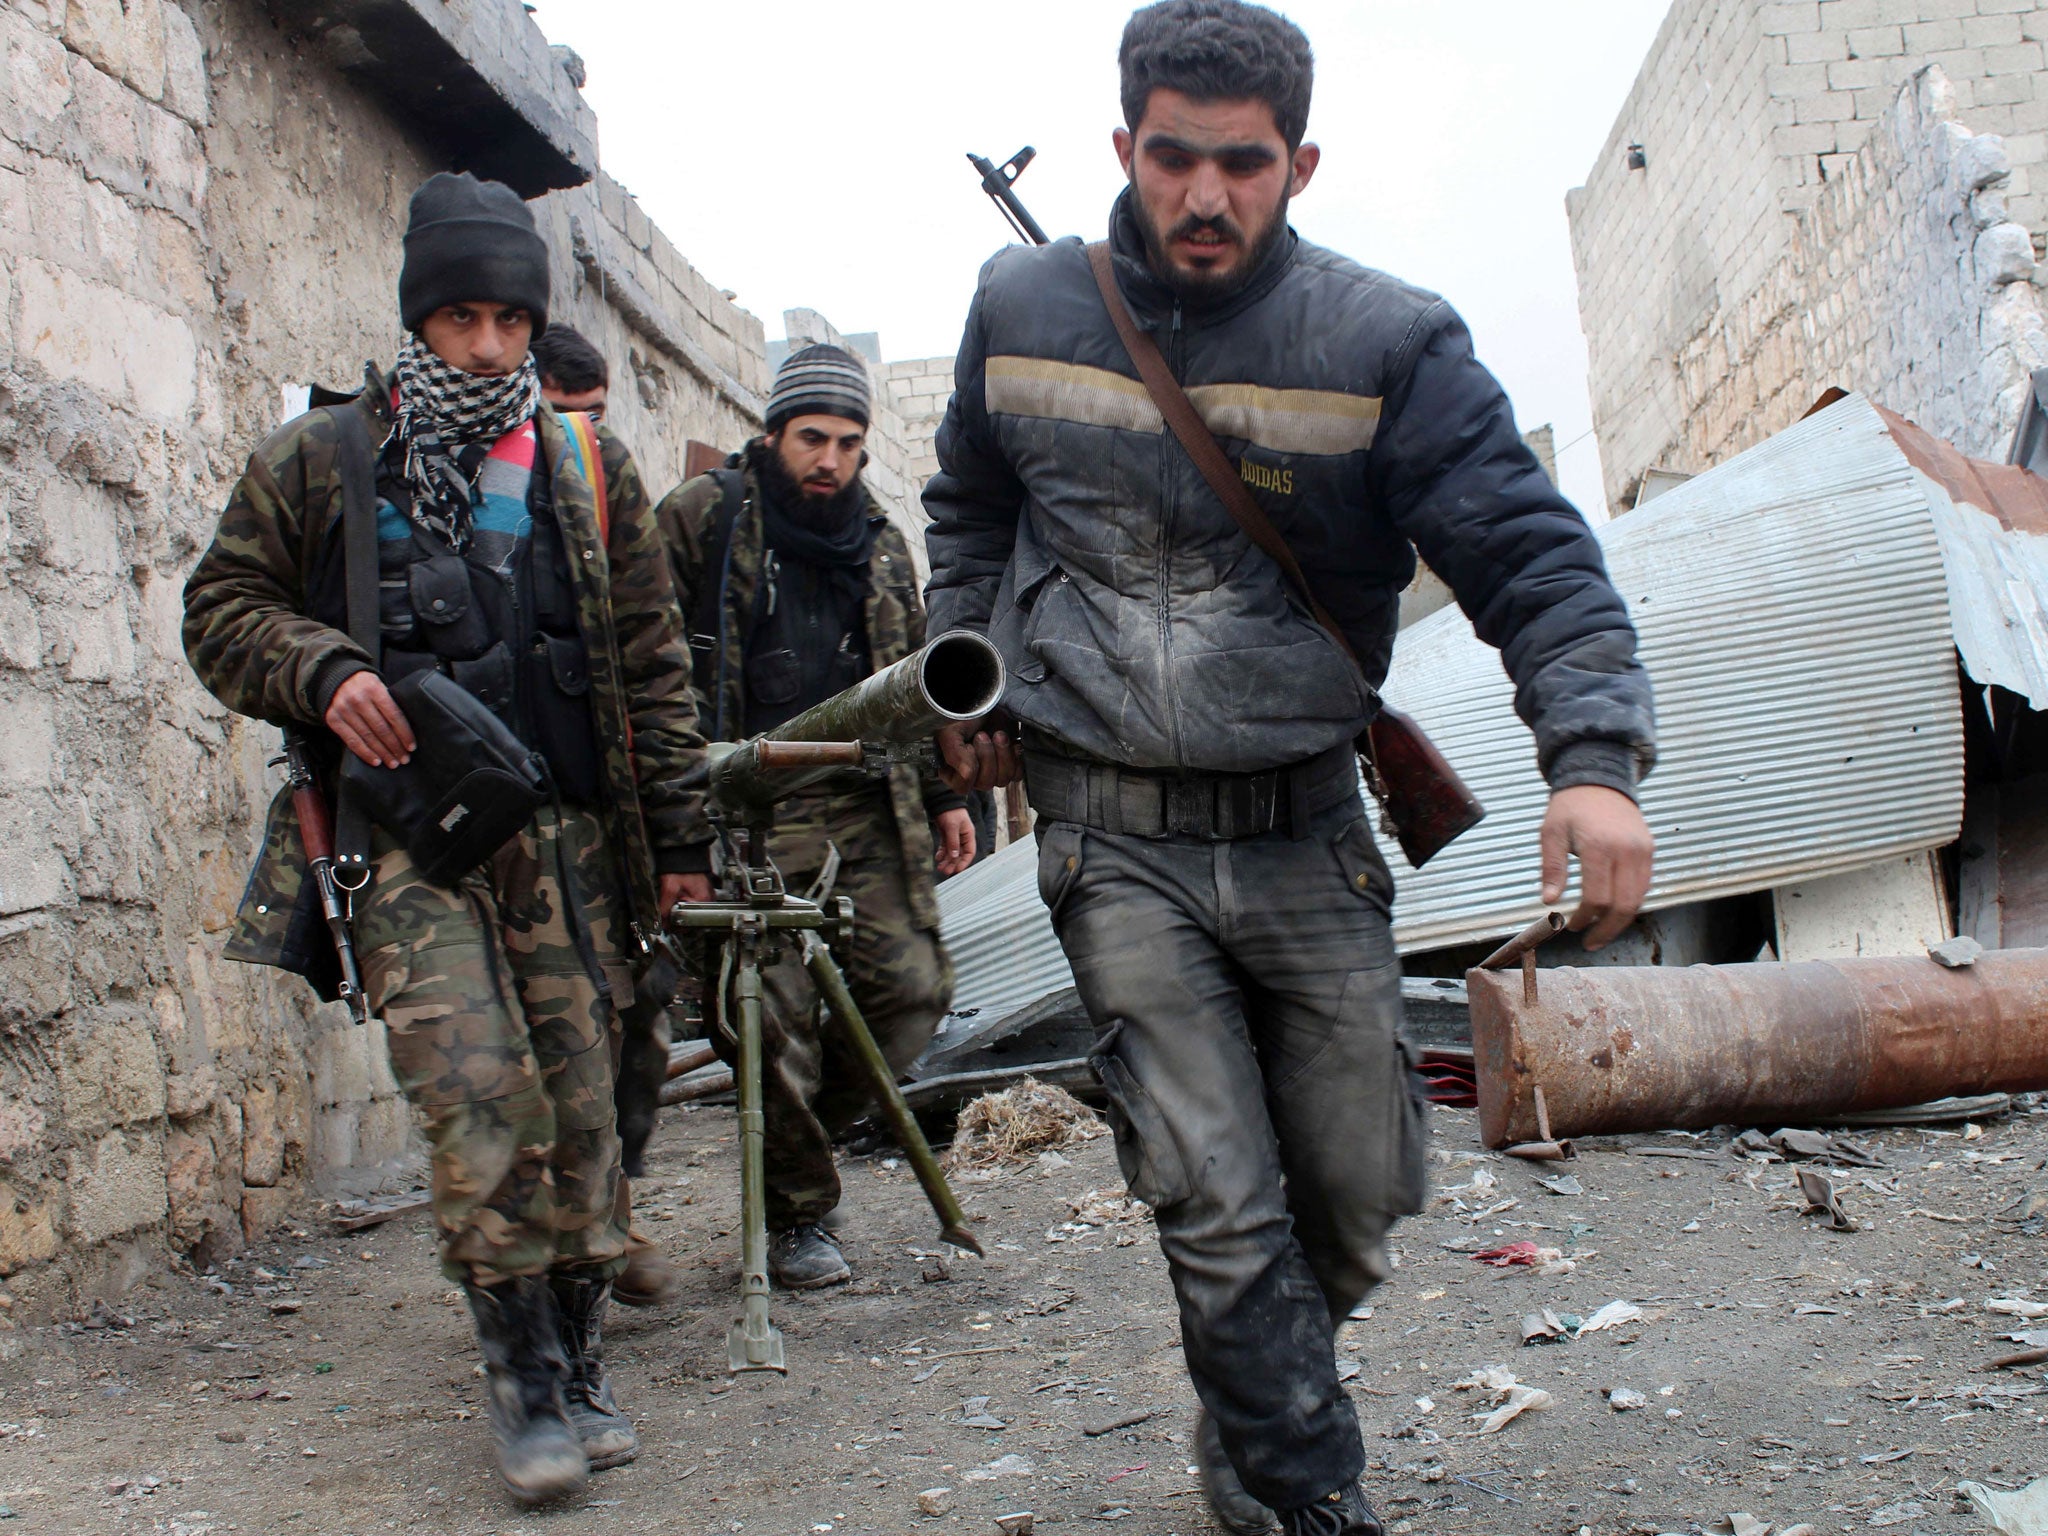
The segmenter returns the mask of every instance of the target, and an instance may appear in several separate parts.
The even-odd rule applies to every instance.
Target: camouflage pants
[[[529,826],[452,891],[419,878],[404,851],[380,833],[374,844],[374,880],[355,913],[367,998],[385,1023],[394,1071],[411,1103],[423,1113],[432,1154],[433,1199],[443,1270],[451,1279],[481,1282],[561,1268],[604,1277],[622,1268],[628,1215],[612,1096],[620,1029],[595,975],[618,997],[631,996],[621,906],[599,822],[589,811],[542,809]]]
[[[835,946],[834,956],[886,1060],[899,1074],[923,1051],[951,1000],[953,969],[936,932],[918,927],[912,916],[900,838],[886,789],[863,789],[803,796],[782,805],[769,848],[791,891],[802,894],[827,862],[827,842],[837,846],[843,860],[832,894],[854,901],[854,942]],[[872,1098],[868,1080],[836,1021],[828,1019],[793,949],[763,969],[766,1210],[771,1231],[818,1220],[839,1204],[841,1189],[832,1154],[832,1136],[868,1111]]]

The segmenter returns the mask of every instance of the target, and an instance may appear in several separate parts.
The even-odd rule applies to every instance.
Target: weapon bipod
[[[751,849],[765,845],[762,826],[737,835],[721,824],[719,830],[725,864],[720,900],[676,905],[668,917],[673,927],[715,933],[721,954],[706,1000],[715,1010],[713,1027],[722,1027],[728,998],[734,1003],[743,1206],[742,1314],[728,1334],[730,1371],[787,1371],[782,1336],[769,1320],[762,1085],[762,965],[776,962],[775,949],[793,946],[816,988],[853,1045],[882,1108],[943,1225],[944,1239],[981,1257],[983,1250],[966,1228],[964,1216],[830,952],[829,943],[851,937],[854,905],[845,897],[819,902],[789,895],[771,859],[752,860]]]

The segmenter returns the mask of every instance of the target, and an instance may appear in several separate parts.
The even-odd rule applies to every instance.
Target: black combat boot
[[[465,1282],[464,1286],[475,1321],[486,1370],[487,1404],[502,1476],[515,1498],[530,1505],[576,1493],[586,1484],[589,1462],[564,1409],[563,1386],[567,1368],[558,1331],[552,1292],[545,1276],[509,1278],[487,1287]]]
[[[1384,1536],[1383,1527],[1367,1503],[1360,1487],[1354,1482],[1308,1506],[1283,1512],[1280,1518],[1284,1536]]]
[[[1204,1410],[1198,1414],[1194,1443],[1200,1482],[1211,1510],[1219,1524],[1234,1536],[1270,1536],[1279,1529],[1274,1512],[1245,1491],[1226,1453],[1214,1418]]]
[[[561,1345],[567,1364],[564,1395],[568,1418],[580,1439],[591,1470],[605,1470],[633,1460],[640,1446],[629,1419],[617,1408],[602,1364],[602,1326],[613,1283],[608,1279],[583,1279],[559,1274],[550,1278],[559,1322]]]
[[[831,1286],[851,1279],[851,1271],[840,1250],[837,1238],[819,1225],[806,1223],[774,1234],[769,1245],[770,1267],[776,1281],[788,1290],[799,1290]]]

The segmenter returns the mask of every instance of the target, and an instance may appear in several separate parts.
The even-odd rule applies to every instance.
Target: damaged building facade
[[[1647,474],[1699,472],[1791,424],[1831,385],[1859,389],[1969,454],[2003,458],[2032,370],[2048,362],[2035,267],[2048,233],[2048,7],[2029,0],[1676,0],[1588,178],[1567,200],[1589,363],[1589,387],[1610,507],[1633,506]]]
[[[122,1287],[176,1250],[204,1261],[233,1250],[308,1193],[375,1186],[409,1156],[412,1118],[391,1077],[379,1025],[357,1030],[295,980],[219,958],[276,777],[277,731],[226,713],[192,678],[180,648],[181,589],[253,444],[305,405],[309,387],[358,388],[367,359],[388,363],[398,340],[395,287],[407,198],[429,173],[457,167],[506,179],[530,199],[554,256],[553,313],[589,334],[614,366],[610,416],[657,494],[683,477],[692,442],[727,451],[758,429],[769,380],[763,326],[689,265],[625,190],[598,169],[596,119],[579,94],[580,61],[549,43],[517,0],[314,5],[272,0],[0,0],[0,1013],[0,1277],[33,1312]],[[913,523],[902,429],[877,435],[877,474],[899,486],[891,514]]]

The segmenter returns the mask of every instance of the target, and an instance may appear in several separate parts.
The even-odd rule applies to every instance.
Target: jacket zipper
[[[1171,584],[1172,548],[1179,481],[1173,434],[1162,424],[1161,447],[1161,525],[1157,580],[1159,588],[1158,621],[1162,667],[1161,684],[1166,696],[1166,714],[1173,759],[1176,767],[1187,767],[1177,683],[1174,676],[1171,619],[1172,588]],[[1182,310],[1177,299],[1172,310],[1167,354],[1169,369],[1178,382],[1183,368]]]

